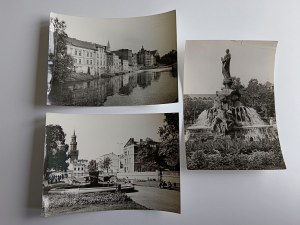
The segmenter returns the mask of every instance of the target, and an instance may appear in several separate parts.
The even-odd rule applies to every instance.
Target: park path
[[[164,211],[169,211],[179,213],[180,211],[180,192],[178,191],[164,189],[160,189],[155,187],[135,186],[136,191],[138,192],[127,193],[127,195],[131,197],[133,201],[150,209]]]

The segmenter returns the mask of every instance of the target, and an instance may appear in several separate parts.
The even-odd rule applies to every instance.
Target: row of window
[[[84,56],[85,50],[80,50],[74,49],[74,54],[80,56],[82,56],[82,52]],[[86,55],[88,57],[93,57],[93,52],[88,52],[87,50]],[[100,52],[104,52],[104,49],[100,49]],[[71,52],[73,52],[73,48],[69,48],[71,49]],[[99,58],[99,53],[98,55],[97,53],[97,58]],[[100,55],[101,59],[102,57],[102,55]]]
[[[88,64],[92,65],[93,64],[93,60],[86,60],[86,64]],[[83,63],[82,62],[82,60],[80,59],[75,59],[75,62],[79,64]]]
[[[104,55],[101,54],[100,57],[101,61],[103,57],[104,59]],[[97,58],[99,58],[99,54],[97,54]]]
[[[85,51],[86,50],[79,50],[75,49],[74,51],[74,55],[82,56],[82,52],[84,55]],[[86,55],[88,57],[93,57],[93,53],[91,52],[87,52]],[[71,52],[73,52],[73,48],[71,48]]]
[[[79,172],[81,168],[82,172],[83,171],[83,167],[79,168],[81,167],[76,168],[78,167],[74,167],[74,171],[78,170]]]

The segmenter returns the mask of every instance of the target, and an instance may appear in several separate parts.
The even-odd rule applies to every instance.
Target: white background
[[[0,4],[0,66],[1,71],[0,90],[0,125],[1,130],[0,141],[0,224],[10,225],[27,224],[85,224],[124,225],[128,224],[187,225],[192,224],[215,225],[300,225],[300,119],[300,94],[300,4],[295,1],[250,0],[246,1],[236,0],[194,0],[111,0],[107,1],[73,0],[30,0],[26,1],[2,0]],[[186,171],[183,145],[181,150],[182,174],[181,182],[182,214],[151,211],[119,211],[86,213],[46,218],[40,218],[42,170],[45,112],[94,113],[129,113],[182,111],[182,97],[179,104],[155,106],[91,108],[67,107],[45,107],[46,92],[48,19],[50,11],[79,16],[114,17],[128,17],[154,14],[177,9],[178,44],[179,58],[179,70],[182,79],[184,47],[185,39],[239,39],[278,40],[275,74],[276,105],[280,139],[287,169],[282,171]]]

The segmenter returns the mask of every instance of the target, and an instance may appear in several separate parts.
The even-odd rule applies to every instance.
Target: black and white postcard
[[[180,173],[179,150],[179,122],[178,113],[139,114],[123,115],[85,115],[48,113],[46,119],[43,186],[42,207],[42,216],[48,216],[59,215],[68,213],[109,210],[156,210],[180,213]]]
[[[122,18],[108,19],[77,17],[51,13],[50,18],[49,37],[47,104],[52,105],[75,106],[123,106],[161,104],[178,102],[177,50],[176,21],[176,11],[150,16],[130,18]]]
[[[274,90],[274,67],[277,42],[273,41],[195,41],[186,41],[184,72],[184,119],[185,143],[188,169],[195,170],[236,170],[285,169],[285,165],[279,141],[275,109]]]

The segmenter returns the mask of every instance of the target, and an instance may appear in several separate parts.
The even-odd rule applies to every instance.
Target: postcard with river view
[[[177,113],[132,114],[122,115],[91,115],[69,114],[47,113],[46,119],[43,184],[42,207],[42,215],[47,217],[57,215],[82,212],[116,210],[154,210],[180,213],[180,172],[179,149],[179,117]]]
[[[78,106],[123,106],[144,105],[173,103],[178,102],[177,50],[176,23],[176,11],[171,11],[166,13],[150,16],[130,18],[123,18],[105,19],[70,16],[52,13],[50,14],[49,39],[47,105]]]
[[[187,167],[191,170],[241,170],[286,169],[279,142],[275,109],[274,88],[274,69],[277,41],[186,41],[184,72],[184,124]]]

